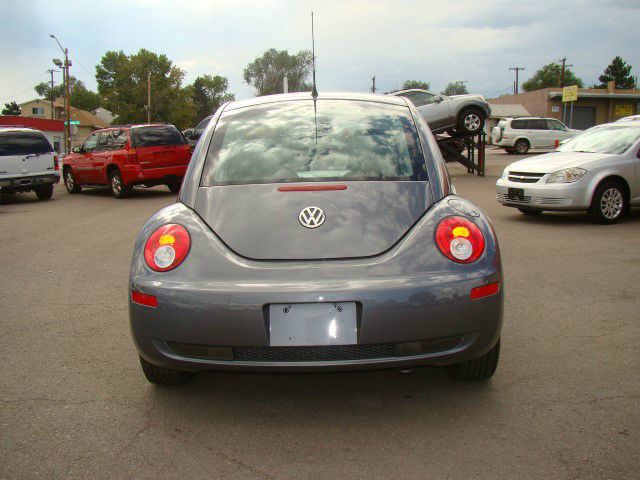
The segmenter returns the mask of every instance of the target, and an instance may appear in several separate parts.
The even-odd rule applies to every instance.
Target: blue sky
[[[142,48],[165,54],[186,72],[185,84],[204,73],[224,75],[229,79],[231,92],[239,98],[248,98],[254,93],[242,80],[242,68],[270,47],[295,51],[310,48],[310,11],[314,10],[316,18],[316,49],[319,90],[368,91],[374,73],[378,88],[384,90],[397,89],[407,79],[427,80],[439,92],[449,81],[466,80],[469,90],[491,98],[511,91],[515,74],[507,69],[516,65],[527,67],[521,74],[521,81],[525,80],[541,66],[566,55],[575,72],[590,86],[614,56],[619,55],[632,64],[634,75],[640,70],[640,50],[637,39],[640,20],[640,0],[563,1],[429,1],[327,0],[319,1],[213,0],[173,1],[157,0],[90,2],[81,0],[65,1],[0,0],[0,102],[25,101],[37,96],[32,88],[35,83],[47,80],[52,58],[61,56],[58,47],[48,35],[53,32],[70,51],[74,62],[71,73],[95,90],[95,66],[106,51],[119,49],[131,54]]]

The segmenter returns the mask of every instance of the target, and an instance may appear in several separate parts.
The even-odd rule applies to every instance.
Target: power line
[[[26,81],[31,80],[35,78],[40,78],[43,76],[48,74],[49,73],[45,71],[45,72],[26,78],[12,82],[6,84],[0,85],[0,88],[2,88],[20,83],[22,83]]]

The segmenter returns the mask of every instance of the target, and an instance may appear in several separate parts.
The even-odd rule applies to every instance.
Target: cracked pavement
[[[176,388],[156,388],[145,382],[129,332],[126,298],[129,261],[135,235],[148,216],[176,198],[164,188],[138,189],[130,200],[113,200],[104,189],[71,196],[59,184],[51,202],[37,202],[33,194],[21,194],[0,208],[2,249],[0,291],[0,479],[169,479],[173,478],[276,479],[375,479],[380,478],[481,479],[640,479],[640,288],[640,210],[635,210],[620,226],[594,226],[584,214],[547,214],[533,218],[496,204],[494,182],[506,164],[519,158],[490,149],[488,176],[483,178],[467,175],[462,167],[449,164],[459,194],[477,202],[492,218],[502,248],[506,293],[501,359],[495,379],[483,385],[454,383],[439,369],[425,369],[403,376],[393,371],[306,375],[202,374],[192,384]]]

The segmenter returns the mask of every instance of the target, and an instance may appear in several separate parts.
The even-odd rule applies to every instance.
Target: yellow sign
[[[573,85],[571,86],[567,86],[563,88],[562,102],[569,102],[576,101],[578,97],[578,87],[577,85]]]
[[[620,105],[615,105],[615,116],[620,117],[628,116],[633,115],[633,105],[629,104],[618,104]]]

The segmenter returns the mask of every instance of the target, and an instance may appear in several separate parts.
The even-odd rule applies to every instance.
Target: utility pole
[[[521,67],[515,66],[517,67],[510,67],[509,70],[511,71],[515,71],[514,95],[517,95],[519,92],[519,71],[524,70],[525,70],[525,67]]]
[[[565,76],[565,72],[566,68],[574,66],[572,64],[568,65],[566,65],[566,56],[559,60],[562,64],[560,78],[560,86],[561,88],[565,86],[565,81],[564,83]]]
[[[54,80],[53,73],[57,70],[51,69],[47,70],[47,72],[50,73],[51,77],[50,85],[51,105],[51,119],[54,119],[54,101],[53,94],[54,84]]]
[[[376,80],[375,74],[372,78],[372,83],[371,92],[374,93],[375,93],[376,89],[375,84],[375,78]]]
[[[50,38],[53,38],[59,46],[65,57],[64,64],[58,59],[53,60],[54,64],[63,69],[63,77],[65,88],[64,108],[65,112],[65,153],[70,153],[71,149],[70,100],[70,87],[69,83],[70,77],[70,73],[69,69],[72,64],[69,60],[68,49],[63,47],[55,35],[50,34]]]
[[[151,123],[151,85],[150,78],[151,74],[149,71],[147,80],[147,123]]]

